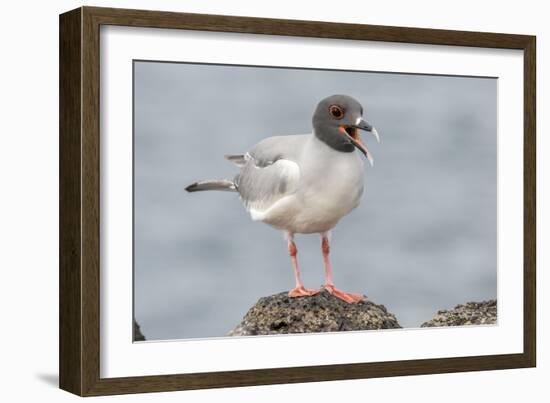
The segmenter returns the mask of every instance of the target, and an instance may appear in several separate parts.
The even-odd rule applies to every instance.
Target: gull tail
[[[196,182],[186,187],[185,189],[187,192],[208,191],[213,190],[224,191],[237,192],[237,186],[233,181],[225,179],[219,179],[217,180],[207,180]]]

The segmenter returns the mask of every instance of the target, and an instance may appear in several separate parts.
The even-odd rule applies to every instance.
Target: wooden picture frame
[[[535,284],[536,250],[536,150],[535,145],[536,82],[535,73],[536,48],[535,36],[367,25],[241,17],[87,7],[82,7],[60,15],[60,307],[60,388],[81,396],[102,395],[320,381],[532,367],[536,364],[536,303]],[[142,27],[326,38],[523,50],[524,70],[524,243],[523,292],[524,298],[523,353],[498,355],[282,368],[115,378],[100,378],[100,287],[99,264],[100,230],[99,114],[100,28],[103,24]]]

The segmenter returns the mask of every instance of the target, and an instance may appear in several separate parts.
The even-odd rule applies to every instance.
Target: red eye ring
[[[338,120],[342,119],[344,116],[345,112],[343,108],[341,106],[337,105],[332,105],[330,106],[329,107],[329,112],[332,117]]]

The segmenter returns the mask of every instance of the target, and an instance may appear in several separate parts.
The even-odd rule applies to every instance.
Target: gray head
[[[332,148],[338,151],[347,153],[352,152],[356,149],[360,150],[367,158],[372,165],[373,161],[372,156],[362,142],[359,134],[359,130],[364,130],[373,133],[379,142],[377,131],[362,118],[363,112],[363,108],[359,102],[350,96],[344,95],[333,95],[324,99],[318,104],[312,119],[315,136]]]

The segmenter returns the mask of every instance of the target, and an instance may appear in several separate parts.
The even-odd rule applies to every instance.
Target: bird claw
[[[348,303],[357,303],[365,300],[367,298],[364,295],[355,293],[348,293],[338,289],[333,285],[324,285],[323,288],[328,292],[335,297],[340,299]]]
[[[304,288],[306,287],[300,286],[302,287],[297,287],[289,291],[288,296],[293,298],[296,297],[311,296],[316,294],[320,292],[319,290],[309,289]]]

